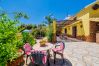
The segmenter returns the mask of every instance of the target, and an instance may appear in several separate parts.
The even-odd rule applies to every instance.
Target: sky
[[[45,20],[44,17],[50,14],[51,14],[58,20],[63,20],[68,16],[66,15],[70,15],[72,16],[76,14],[87,5],[95,1],[96,0],[0,0],[0,9],[2,9],[8,12],[17,12],[15,11],[19,12],[23,12],[27,14],[30,18],[28,20],[24,19],[21,19],[20,21],[26,24],[39,24],[43,22]]]

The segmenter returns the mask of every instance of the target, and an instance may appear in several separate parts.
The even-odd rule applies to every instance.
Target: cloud
[[[69,19],[71,16],[72,15],[69,15],[65,17],[65,20]]]

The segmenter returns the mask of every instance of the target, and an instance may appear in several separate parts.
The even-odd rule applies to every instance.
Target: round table
[[[40,43],[38,43],[34,45],[33,48],[35,50],[39,50],[40,51],[45,50],[45,51],[49,50],[53,48],[53,44],[49,43],[46,43],[46,46],[40,46]]]

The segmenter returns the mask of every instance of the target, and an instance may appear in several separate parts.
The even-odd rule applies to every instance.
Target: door
[[[77,27],[75,25],[72,29],[72,34],[73,38],[76,38],[77,36]]]
[[[90,40],[93,42],[96,42],[97,38],[96,40],[96,34],[98,30],[99,32],[99,23],[97,22],[91,22],[90,25],[90,38],[91,36]]]
[[[67,36],[67,29],[65,27],[65,33]]]

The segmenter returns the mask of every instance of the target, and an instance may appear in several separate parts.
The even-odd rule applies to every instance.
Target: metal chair
[[[33,64],[36,64],[36,66],[40,65],[44,65],[42,66],[46,65],[48,57],[47,59],[47,53],[43,51],[33,51],[31,54],[32,59],[31,60]]]
[[[61,42],[57,44],[56,45],[54,49],[52,49],[54,56],[54,63],[55,65],[56,55],[57,54],[61,55],[61,56],[63,60],[63,64],[64,62],[64,57],[63,53],[65,46],[64,42]]]

